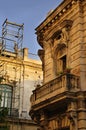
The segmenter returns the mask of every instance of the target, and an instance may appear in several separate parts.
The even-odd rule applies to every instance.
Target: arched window
[[[58,74],[65,71],[67,64],[67,56],[66,52],[67,54],[66,48],[67,50],[66,46],[63,45],[65,44],[59,44],[59,47],[58,45],[54,53],[55,58],[54,56],[55,59],[54,62],[55,62],[55,66],[57,74]]]

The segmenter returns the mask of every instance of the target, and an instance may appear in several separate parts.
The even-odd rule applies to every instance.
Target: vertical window
[[[62,64],[62,70],[65,71],[66,67],[66,55],[61,58]]]
[[[0,104],[0,108],[8,108],[9,109],[9,113],[10,115],[10,111],[12,102],[12,87],[4,84],[0,84],[0,91],[1,99]]]
[[[57,59],[57,64],[58,68],[57,66],[57,72],[62,71],[63,73],[66,69],[67,63],[67,58],[66,49],[67,48],[63,47],[58,50]]]

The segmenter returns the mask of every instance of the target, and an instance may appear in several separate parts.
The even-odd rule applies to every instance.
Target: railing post
[[[67,82],[67,75],[63,75],[62,78],[62,87],[66,90],[68,90],[68,88],[67,85],[68,87]]]

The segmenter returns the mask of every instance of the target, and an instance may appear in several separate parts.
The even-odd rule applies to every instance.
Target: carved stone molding
[[[62,9],[58,9],[52,12],[52,16],[51,19],[49,15],[43,23],[46,23],[42,25],[41,23],[41,27],[43,28],[38,28],[40,27],[36,28],[37,32],[42,33],[46,32],[46,30],[48,30],[54,23],[55,25],[55,22],[61,18],[72,6],[77,4],[77,1],[83,2],[81,1],[83,0],[70,0],[66,1],[66,4],[64,1],[63,6],[63,8]],[[70,21],[67,21],[68,25],[69,23],[68,22]]]
[[[10,80],[10,78],[8,74],[7,73],[1,77],[0,78],[0,84],[5,84],[13,87],[16,86],[16,85],[18,81],[12,80]]]
[[[39,32],[38,36],[37,34],[37,40],[41,47],[43,48],[43,44],[44,36],[42,32]]]
[[[78,109],[80,109],[81,111],[81,109],[85,110],[86,108],[86,103],[85,99],[79,99],[78,102]]]
[[[48,121],[46,113],[42,110],[40,112],[40,126],[45,130],[49,129],[48,128]]]
[[[44,50],[43,49],[39,49],[38,52],[38,56],[40,57],[41,61],[43,61],[44,55]]]
[[[33,111],[35,110],[31,110],[29,113],[32,119],[33,121],[34,119],[34,123],[35,121],[38,125],[40,122],[40,113],[38,112]]]
[[[60,28],[59,30],[58,30],[52,35],[52,39],[58,39],[56,40],[60,39],[62,31]]]
[[[61,24],[61,27],[66,29],[66,31],[70,31],[71,26],[72,28],[73,21],[71,20],[66,20],[68,19],[64,20]]]
[[[67,115],[72,125],[76,125],[77,114],[76,111],[70,111],[72,112],[68,112]]]
[[[62,119],[61,115],[57,117],[58,127],[59,130],[62,126]]]
[[[70,127],[70,122],[67,115],[66,116],[66,112],[65,114],[61,114],[57,115],[56,122],[57,120],[57,129],[60,130],[63,128],[67,128]]]
[[[77,130],[77,104],[75,100],[71,100],[68,106],[67,115],[68,119],[70,120],[70,124],[71,130]]]
[[[39,49],[38,52],[38,54],[42,62],[42,71],[44,67],[44,50],[43,49]]]

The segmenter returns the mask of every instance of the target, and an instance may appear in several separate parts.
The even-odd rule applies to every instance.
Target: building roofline
[[[40,32],[44,32],[42,31],[46,30],[46,28],[50,27],[54,22],[55,21],[59,19],[70,7],[73,3],[74,5],[77,0],[65,0],[61,2],[50,14],[50,15],[47,16],[44,21],[40,24],[39,25],[36,29],[35,27],[36,33],[37,34]]]

